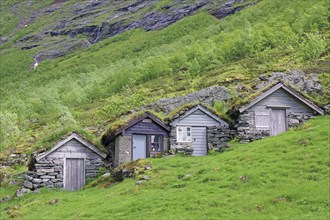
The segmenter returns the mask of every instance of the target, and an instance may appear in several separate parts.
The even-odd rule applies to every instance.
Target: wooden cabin
[[[110,150],[112,153],[114,166],[118,166],[120,164],[136,160],[150,157],[154,157],[158,154],[166,153],[169,149],[169,143],[168,139],[169,131],[169,127],[165,125],[162,121],[153,115],[149,113],[145,113],[143,116],[138,118],[131,121],[120,129],[114,134],[114,137],[110,138],[109,145]]]
[[[288,130],[289,127],[295,126],[305,121],[318,114],[323,115],[324,111],[320,108],[288,86],[282,83],[279,83],[262,93],[249,103],[238,110],[240,114],[236,124],[239,139],[243,142],[249,142],[255,139],[259,139],[266,136],[274,136],[282,133]]]
[[[181,115],[176,116],[178,117],[172,119],[171,125],[171,131],[170,146],[171,150],[181,151],[185,151],[194,156],[202,156],[207,155],[209,147],[214,145],[213,141],[219,141],[216,137],[212,138],[208,138],[208,130],[218,128],[216,131],[226,130],[225,133],[228,137],[229,132],[229,127],[228,123],[221,119],[205,107],[201,105],[198,105],[188,110]],[[221,133],[219,132],[219,138]]]
[[[26,188],[35,189],[42,187],[59,187],[71,191],[80,190],[85,184],[86,178],[91,178],[96,176],[100,167],[104,166],[104,160],[107,155],[102,152],[86,139],[76,133],[72,133],[66,137],[49,150],[41,154],[37,155],[35,163],[33,164],[34,170],[27,172],[27,181],[23,181]]]

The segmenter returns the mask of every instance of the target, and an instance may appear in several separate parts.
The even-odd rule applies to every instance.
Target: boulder
[[[33,185],[32,182],[25,180],[23,183],[23,185],[24,187],[29,189],[33,189]]]

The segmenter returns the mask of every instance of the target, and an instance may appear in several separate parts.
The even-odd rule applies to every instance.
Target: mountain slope
[[[329,147],[329,132],[330,120],[329,116],[323,116],[312,120],[301,126],[275,137],[265,139],[248,144],[232,143],[232,149],[221,154],[217,153],[202,157],[192,157],[174,156],[157,159],[148,159],[148,163],[152,164],[153,170],[147,175],[151,178],[144,184],[137,186],[135,179],[127,179],[120,183],[113,184],[104,188],[105,183],[76,192],[68,192],[60,190],[44,190],[40,193],[26,195],[22,198],[17,198],[1,205],[1,217],[5,219],[12,217],[19,219],[88,219],[93,218],[108,219],[112,218],[137,219],[221,219],[326,219],[330,218],[329,207],[329,172],[330,166]],[[1,197],[7,194],[2,193]]]
[[[223,105],[229,110],[244,96],[254,91],[255,81],[261,74],[296,69],[303,69],[307,72],[317,72],[324,89],[323,94],[307,94],[321,105],[329,103],[329,47],[326,41],[329,36],[329,23],[327,19],[327,1],[297,1],[263,0],[231,16],[219,20],[207,12],[202,10],[194,15],[183,19],[162,30],[146,32],[140,29],[128,31],[93,45],[87,49],[56,59],[42,62],[35,70],[31,69],[33,57],[38,51],[38,47],[23,51],[10,40],[1,46],[1,137],[2,141],[1,150],[6,155],[13,151],[25,152],[42,147],[44,138],[63,130],[84,129],[94,134],[105,120],[114,120],[133,109],[165,97],[173,97],[201,89],[215,84],[227,86],[232,92],[234,98]],[[42,21],[36,19],[33,27],[44,27]],[[236,91],[237,86],[243,86],[243,91]],[[19,32],[15,39],[23,34]]]

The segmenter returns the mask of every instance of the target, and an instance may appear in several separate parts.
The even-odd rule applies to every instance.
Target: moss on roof
[[[109,153],[106,149],[100,142],[95,135],[91,133],[81,129],[73,128],[67,128],[53,133],[49,136],[46,137],[35,145],[36,151],[34,154],[38,154],[45,151],[49,150],[53,147],[59,142],[65,139],[73,133],[75,133],[79,135],[79,136],[92,144],[103,153]]]
[[[124,115],[117,120],[107,125],[103,133],[101,134],[100,141],[102,144],[107,145],[115,136],[116,132],[128,125],[130,122],[144,116],[145,114],[149,114],[159,119],[164,122],[164,117],[162,114],[152,111],[148,110],[146,111],[142,111],[136,112],[132,114],[128,115]]]
[[[249,95],[244,98],[240,99],[236,99],[230,107],[231,111],[238,111],[239,108],[248,104],[254,100],[259,96],[273,87],[278,84],[281,83],[287,87],[293,90],[293,91],[309,101],[310,102],[314,103],[313,99],[313,98],[305,93],[302,92],[297,86],[289,84],[281,80],[277,80],[272,83],[268,85],[261,89],[257,90],[253,93]],[[316,103],[314,104],[318,105],[318,103]]]
[[[208,110],[213,114],[224,120],[229,123],[231,122],[231,119],[225,114],[221,113],[214,108],[210,106],[200,102],[194,102],[192,103],[188,103],[175,109],[168,114],[164,119],[164,120],[166,123],[170,123],[172,121],[176,118],[178,117],[174,117],[177,115],[182,111],[186,112],[195,107],[199,105],[202,106]],[[184,114],[179,114],[182,115]]]

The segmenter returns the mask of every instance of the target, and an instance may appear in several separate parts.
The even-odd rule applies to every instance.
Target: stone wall
[[[288,115],[288,128],[293,127],[305,122],[306,121],[312,118],[314,118],[313,114],[309,113],[302,113],[294,112],[290,112]]]
[[[50,188],[55,187],[63,188],[64,182],[63,184],[64,166],[64,158],[45,158],[36,162],[34,165],[34,170],[27,172],[24,177],[23,188],[30,190],[35,190],[44,187]],[[92,178],[96,176],[99,170],[99,168],[104,166],[104,163],[101,158],[93,159],[85,158],[85,175],[86,179],[88,178]]]
[[[238,118],[234,126],[237,131],[237,137],[241,144],[242,143],[248,143],[254,140],[262,139],[262,138],[270,136],[270,131],[269,129],[257,130],[255,126],[254,112],[250,112],[244,111],[246,112],[241,113]]]
[[[237,137],[241,143],[246,143],[266,137],[270,136],[270,127],[269,129],[257,130],[255,126],[254,116],[254,112],[250,112],[244,111],[246,112],[241,113],[236,122],[234,126],[237,130]],[[289,112],[287,120],[288,126],[288,128],[290,128],[298,125],[314,117],[313,114],[309,113]]]
[[[170,148],[169,153],[174,154],[178,153],[182,153],[188,155],[192,155],[193,151],[192,144],[191,142],[187,143],[182,143],[177,142],[176,127],[171,127],[170,133],[169,136]]]
[[[236,135],[236,131],[232,130],[230,130],[230,128],[218,126],[214,126],[210,127],[207,127],[207,142],[208,150],[212,150],[212,149],[218,152],[221,152],[229,148],[228,142]]]
[[[124,163],[131,162],[132,158],[132,146],[131,148],[132,142],[132,137],[130,136],[118,136],[116,141],[116,145],[115,149],[118,153],[119,154],[115,153],[115,155],[118,155],[118,161],[117,159],[115,160],[119,162],[116,164],[115,164],[116,166],[121,164]]]

